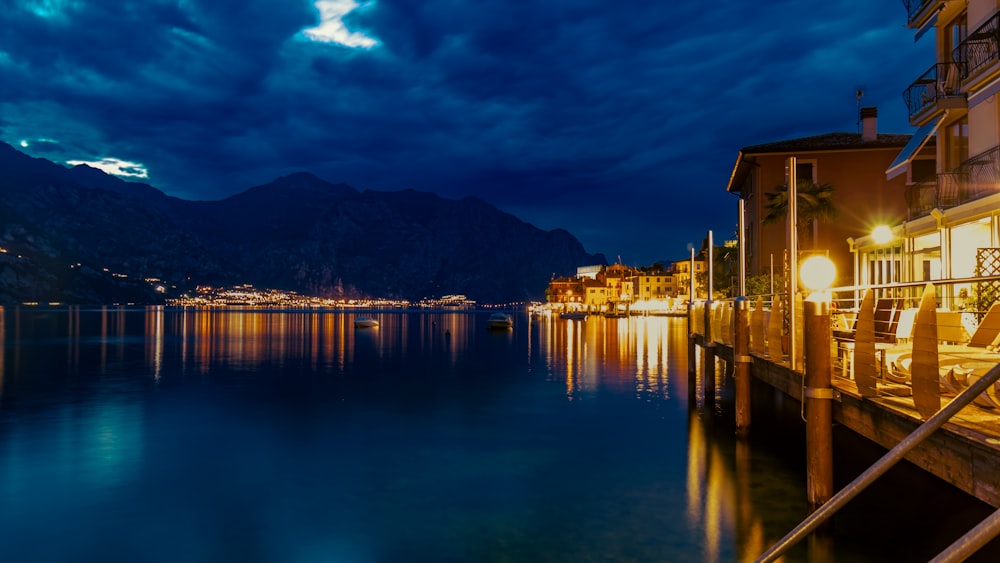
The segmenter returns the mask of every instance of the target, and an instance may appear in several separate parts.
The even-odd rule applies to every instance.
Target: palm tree
[[[831,183],[815,183],[809,180],[800,180],[797,185],[797,227],[800,241],[811,225],[813,229],[813,247],[817,246],[816,233],[816,226],[819,220],[825,221],[834,219],[837,213],[834,203],[834,189]],[[788,212],[788,184],[776,186],[773,191],[765,193],[767,200],[765,207],[766,213],[762,220],[764,225],[776,222],[784,218]]]

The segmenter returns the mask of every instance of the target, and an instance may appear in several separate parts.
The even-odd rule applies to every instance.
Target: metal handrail
[[[914,448],[988,388],[1000,379],[1000,365],[996,365],[983,377],[973,383],[959,394],[949,403],[911,433],[865,471],[804,520],[795,528],[754,561],[764,563],[774,561],[796,543],[820,526],[837,511],[885,473]],[[994,534],[988,540],[1000,533],[1000,523],[989,522],[984,531]],[[956,551],[965,546],[957,546]],[[974,543],[970,540],[970,547]]]
[[[958,563],[965,560],[1000,534],[1000,510],[997,510],[985,519],[981,523],[971,530],[933,559],[929,563]]]

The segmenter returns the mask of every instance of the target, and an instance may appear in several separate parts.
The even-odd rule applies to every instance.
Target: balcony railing
[[[1000,145],[967,160],[951,172],[939,174],[934,178],[918,183],[908,188],[906,194],[910,220],[926,215],[934,208],[946,209],[1000,192]]]
[[[927,6],[931,4],[933,0],[902,0],[907,12],[908,22],[912,22],[924,11]]]
[[[952,57],[954,61],[965,61],[966,65],[961,78],[967,78],[969,74],[974,74],[977,70],[997,61],[1000,56],[1000,11],[971,34],[953,50]]]
[[[962,164],[958,169],[965,173],[968,179],[968,184],[965,189],[969,199],[976,199],[1000,192],[1000,145],[989,150],[972,157]]]
[[[914,82],[902,93],[911,119],[926,108],[944,99],[964,99],[965,95],[961,90],[961,77],[966,74],[964,70],[965,62],[946,62],[934,64],[919,78]]]

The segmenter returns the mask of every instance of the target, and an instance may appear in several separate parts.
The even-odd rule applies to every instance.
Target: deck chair
[[[902,300],[897,298],[881,298],[876,301],[874,309],[874,323],[875,343],[886,345],[896,344],[897,339],[897,328],[901,312]],[[857,317],[851,331],[834,331],[833,337],[837,343],[838,355],[841,363],[842,377],[853,378],[853,352],[857,321]],[[884,366],[880,365],[879,371],[884,372]],[[880,356],[884,360],[884,353]],[[859,318],[862,312],[859,311]]]
[[[939,366],[939,379],[943,396],[953,396],[957,395],[981,376],[974,369],[960,365],[955,364]],[[903,354],[891,361],[886,373],[886,379],[896,383],[907,383],[909,379],[909,366],[911,359],[910,354]],[[973,399],[973,404],[986,409],[996,410],[1000,408],[1000,401],[998,385],[994,384],[985,392]],[[1000,355],[996,359],[1000,363]]]
[[[881,298],[876,301],[874,313],[875,333],[876,342],[894,343],[896,339],[896,330],[901,310],[901,299],[891,298]],[[835,330],[833,335],[835,339],[843,341],[853,341],[855,336],[857,319],[856,317],[849,331]]]
[[[938,345],[939,367],[942,389],[949,393],[956,393],[968,386],[970,378],[975,379],[975,373],[985,363],[1000,363],[1000,303],[995,303],[988,311],[968,341],[963,344]],[[888,362],[888,368],[885,373],[887,379],[897,383],[905,383],[910,381],[909,368],[911,353],[903,353]],[[976,400],[977,405],[988,408],[1000,408],[991,394]],[[978,366],[972,369],[971,365]]]

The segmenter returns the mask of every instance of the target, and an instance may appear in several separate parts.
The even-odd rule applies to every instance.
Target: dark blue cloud
[[[932,63],[930,39],[914,45],[902,5],[866,1],[727,3],[581,0],[373,1],[345,16],[346,29],[377,40],[377,47],[364,49],[307,41],[301,32],[321,22],[314,2],[282,0],[70,1],[22,2],[0,14],[0,138],[14,145],[28,139],[27,153],[63,161],[114,158],[146,165],[151,183],[171,194],[196,199],[218,199],[293,171],[304,170],[363,189],[419,189],[457,198],[474,194],[544,229],[565,228],[579,237],[588,249],[637,264],[682,257],[712,228],[720,239],[734,232],[736,202],[723,188],[741,146],[856,128],[856,87],[865,87],[864,105],[879,106],[881,131],[909,132],[900,92]]]

